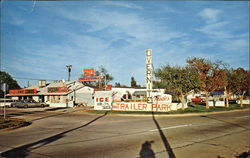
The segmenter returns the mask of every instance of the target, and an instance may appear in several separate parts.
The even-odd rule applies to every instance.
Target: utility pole
[[[70,74],[72,66],[73,65],[66,65],[66,66],[68,69],[68,81],[70,81]]]
[[[107,82],[106,73],[105,76],[105,92],[106,90]]]

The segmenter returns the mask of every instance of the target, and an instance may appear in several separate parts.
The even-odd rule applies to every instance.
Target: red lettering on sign
[[[138,104],[138,110],[143,110],[143,104]]]
[[[101,103],[102,102],[104,101],[104,98],[101,98],[99,99]]]
[[[128,104],[126,104],[125,109],[128,109],[129,111],[129,107]]]
[[[152,104],[152,108],[155,109],[157,109],[157,105],[156,104]]]
[[[169,101],[171,99],[167,96],[163,96],[165,97],[158,97],[160,98],[155,97],[154,100],[155,101]]]
[[[104,98],[100,97],[102,98],[96,98],[96,102],[109,102],[109,97]]]
[[[107,96],[105,99],[105,102],[109,102],[109,98]]]
[[[173,110],[171,108],[172,105],[170,104],[168,105],[167,106],[168,111],[169,111]]]
[[[120,105],[120,109],[124,109],[124,103],[121,103]]]
[[[168,111],[167,109],[167,105],[166,104],[162,104],[162,109],[165,109],[163,110]]]

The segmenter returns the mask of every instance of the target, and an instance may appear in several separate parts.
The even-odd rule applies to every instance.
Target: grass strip
[[[0,130],[8,128],[12,128],[12,129],[21,127],[26,126],[30,124],[30,122],[26,122],[25,120],[14,118],[8,118],[6,119],[0,118]]]
[[[184,110],[178,110],[167,112],[154,112],[154,114],[164,115],[169,114],[179,114],[192,113],[196,113],[213,112],[226,111],[230,111],[239,109],[245,109],[250,108],[250,105],[245,105],[241,108],[240,105],[236,104],[230,104],[228,108],[222,107],[211,107],[208,109],[203,105],[196,105],[192,107],[189,107]],[[109,114],[150,114],[151,116],[152,112],[148,111],[120,111],[98,110],[90,110],[86,112],[97,114],[104,114],[108,111],[109,111]]]

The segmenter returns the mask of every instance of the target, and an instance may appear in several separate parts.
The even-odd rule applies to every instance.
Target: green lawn
[[[227,111],[235,110],[238,109],[243,109],[250,108],[250,105],[244,105],[243,108],[239,107],[241,106],[237,104],[229,104],[231,105],[227,108],[223,107],[210,107],[210,109],[206,109],[204,105],[196,105],[193,107],[188,107],[188,108],[184,110],[180,110],[168,112],[154,112],[154,114],[164,114],[162,115],[171,114],[176,114],[191,113],[195,113],[210,112]],[[144,111],[108,111],[108,113],[109,114],[152,114],[152,112]],[[90,110],[86,112],[98,114],[105,114],[107,111],[97,110]]]
[[[16,128],[29,125],[30,123],[25,121],[21,119],[10,118],[4,119],[1,117],[0,120],[0,131],[1,129],[12,128]]]

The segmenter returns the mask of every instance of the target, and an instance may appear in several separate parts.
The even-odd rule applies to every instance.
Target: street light
[[[68,81],[70,81],[70,74],[72,66],[73,65],[66,65],[66,66],[68,69]]]

